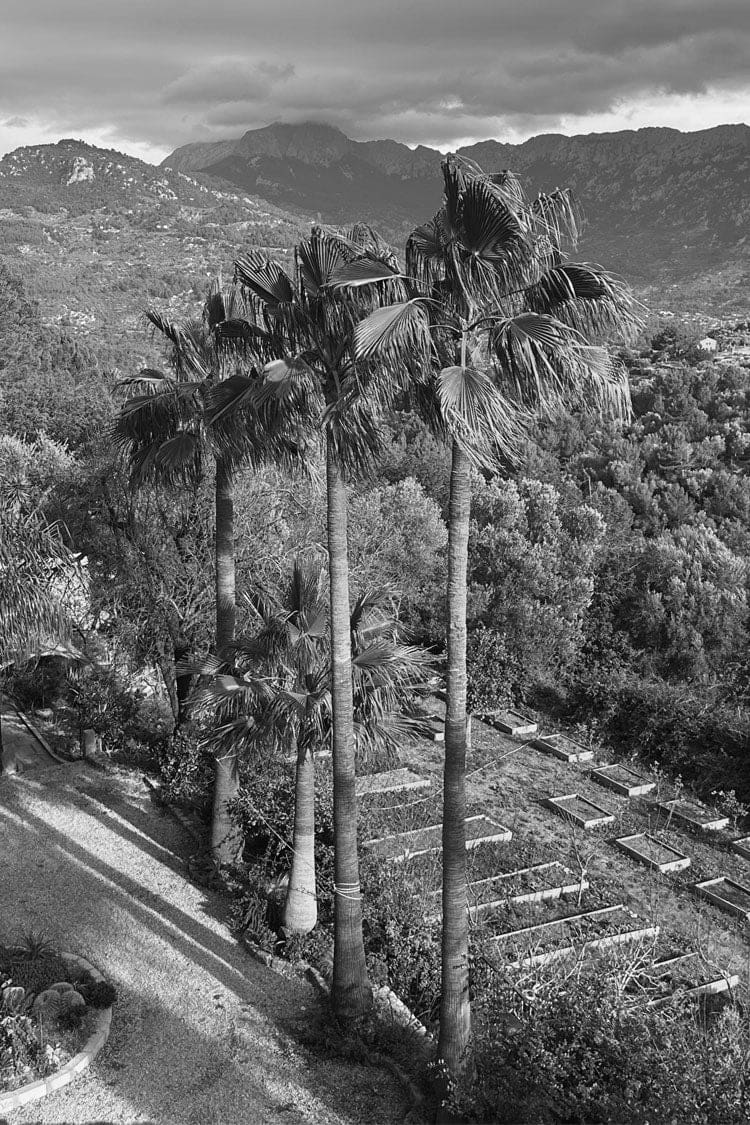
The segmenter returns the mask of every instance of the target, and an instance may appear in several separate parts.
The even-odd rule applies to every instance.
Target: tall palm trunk
[[[347,500],[345,483],[329,437],[327,444],[327,523],[329,560],[332,675],[333,747],[333,787],[335,854],[334,958],[332,1000],[334,1010],[349,1017],[361,1014],[372,1004],[372,994],[367,974],[363,936],[357,843],[357,808],[355,786],[355,768],[347,530]]]
[[[295,804],[292,862],[282,921],[284,929],[288,932],[307,933],[314,928],[317,920],[317,905],[315,863],[315,817],[314,758],[309,746],[298,749],[296,759]]]
[[[233,480],[232,472],[225,458],[216,457],[215,503],[216,623],[216,653],[220,656],[234,640],[235,622],[235,578]],[[211,835],[211,847],[219,863],[234,863],[239,857],[242,844],[241,833],[228,814],[227,802],[237,796],[239,788],[236,753],[216,753]]]
[[[466,661],[466,634],[467,568],[470,506],[470,463],[465,453],[454,441],[450,485],[447,608],[447,701],[445,743],[443,826],[442,925],[442,974],[438,1057],[444,1061],[451,1076],[458,1079],[470,1067],[471,1014],[469,996],[468,919],[467,908],[465,826],[466,708],[467,686]]]

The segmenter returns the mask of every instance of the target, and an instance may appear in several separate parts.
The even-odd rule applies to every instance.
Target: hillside
[[[262,245],[283,256],[301,228],[299,219],[262,200],[216,188],[184,174],[155,167],[132,157],[65,139],[56,144],[18,149],[0,160],[0,262],[22,279],[26,292],[39,303],[42,324],[67,329],[96,343],[110,366],[126,367],[140,360],[147,346],[142,317],[147,304],[164,305],[177,311],[193,305],[203,292],[207,278],[222,269],[230,275],[233,256],[243,247]]]
[[[632,284],[668,305],[686,299],[692,307],[729,311],[746,307],[750,249],[747,237],[750,203],[747,185],[750,168],[750,127],[729,125],[693,133],[661,128],[573,137],[542,135],[517,145],[488,141],[460,150],[489,170],[511,167],[523,177],[529,192],[571,186],[588,219],[579,255],[623,274]],[[347,222],[357,218],[369,218],[396,242],[439,206],[439,152],[422,146],[414,150],[392,141],[353,142],[332,126],[310,125],[276,125],[246,133],[235,141],[182,146],[167,158],[161,167],[193,174],[201,172],[283,206],[320,214],[324,221]]]

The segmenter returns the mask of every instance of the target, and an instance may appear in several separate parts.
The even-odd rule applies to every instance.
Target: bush
[[[724,1125],[747,1120],[746,1084],[750,1074],[748,1065],[750,1038],[736,1007],[729,1005],[711,1025],[701,1020],[698,1008],[690,1001],[653,1009],[622,1003],[621,980],[608,964],[601,964],[575,977],[549,976],[522,990],[500,976],[491,977],[475,1005],[475,1030],[477,1081],[472,1096],[456,1096],[457,1105],[475,1121],[503,1123],[598,1122],[682,1122],[698,1125],[721,1121]]]
[[[190,725],[183,725],[172,736],[161,745],[158,758],[158,767],[162,783],[162,796],[167,803],[194,810],[206,816],[210,813],[214,778],[214,760],[211,751],[200,744],[198,729]]]
[[[374,984],[388,984],[423,1023],[431,1023],[437,1016],[440,992],[440,945],[437,927],[426,919],[424,899],[415,893],[406,873],[392,865],[389,869],[375,859],[363,854],[360,861],[363,890],[363,927],[369,972]]]
[[[746,752],[750,741],[750,716],[745,712],[694,694],[685,686],[618,674],[601,673],[594,669],[569,688],[568,699],[571,717],[587,723],[595,735],[605,738],[623,757],[639,756],[647,761],[657,762],[672,773],[678,773],[702,795],[708,798],[713,789],[734,789],[740,803],[750,800],[750,761]]]

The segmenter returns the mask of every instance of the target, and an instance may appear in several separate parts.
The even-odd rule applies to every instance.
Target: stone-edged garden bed
[[[383,859],[395,862],[402,862],[409,858],[440,851],[442,847],[442,824],[437,824],[367,841],[365,846],[374,854]],[[508,829],[492,821],[484,815],[466,817],[466,847],[471,848],[490,842],[500,842],[510,840],[513,833]]]
[[[564,818],[585,829],[590,829],[614,823],[615,815],[609,811],[577,793],[571,793],[548,798],[543,802],[545,806]]]
[[[555,733],[538,737],[533,744],[534,748],[558,759],[572,764],[594,760],[594,752],[561,733]]]
[[[356,783],[356,792],[359,797],[365,797],[371,795],[396,792],[429,789],[431,785],[431,781],[419,775],[406,767],[382,772],[357,776]]]
[[[517,737],[523,737],[537,733],[538,725],[534,720],[520,712],[512,709],[507,709],[483,713],[478,716],[484,722],[502,733]]]
[[[656,782],[650,781],[646,776],[631,768],[620,763],[615,763],[610,765],[602,766],[592,769],[591,776],[595,781],[621,795],[626,797],[641,796],[652,792],[656,787]]]
[[[44,956],[24,965],[23,949],[9,949],[4,953],[22,955],[8,965],[15,974],[0,992],[0,1010],[3,1014],[0,1062],[5,1063],[5,1050],[17,1051],[16,1034],[23,1030],[24,1035],[32,1029],[40,1048],[38,1065],[29,1067],[30,1074],[10,1076],[0,1069],[0,1079],[14,1084],[0,1090],[0,1115],[39,1099],[67,1085],[91,1063],[106,1042],[110,1031],[114,991],[99,971],[78,955],[65,952],[45,957],[51,969],[55,960],[66,968],[59,981],[45,981]],[[43,1072],[37,1077],[31,1077],[34,1069]],[[24,979],[29,987],[13,983]],[[16,1084],[19,1077],[26,1077],[26,1081]],[[58,1059],[62,1065],[52,1070]]]
[[[582,893],[590,887],[587,880],[578,876],[558,861],[551,861],[523,869],[470,882],[467,887],[468,910],[474,918],[480,913],[505,905],[512,906],[556,900],[567,895]],[[428,892],[430,900],[437,906],[434,918],[438,916],[441,899],[441,890]]]
[[[689,826],[700,831],[718,831],[725,828],[729,825],[729,817],[720,815],[696,802],[686,800],[682,798],[674,798],[674,799],[657,803],[658,810],[667,817],[668,821],[673,820],[681,824]]]
[[[625,837],[621,837],[615,840],[615,844],[624,852],[639,862],[662,873],[674,872],[683,870],[691,865],[691,859],[674,847],[665,843],[648,833],[637,833]]]
[[[489,939],[496,953],[502,957],[508,967],[521,968],[525,966],[540,965],[559,959],[572,956],[584,957],[597,950],[639,940],[654,939],[660,934],[658,925],[645,923],[621,903],[586,911],[577,911],[539,924],[506,931]]]
[[[694,887],[695,891],[718,907],[730,913],[746,919],[750,918],[750,889],[725,876],[718,877],[696,883]]]

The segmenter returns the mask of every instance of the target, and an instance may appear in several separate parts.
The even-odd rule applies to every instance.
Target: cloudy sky
[[[750,0],[459,0],[142,0],[22,0],[4,4],[0,22],[0,152],[72,135],[155,161],[187,141],[220,139],[277,121],[317,120],[335,124],[356,140],[386,137],[447,148],[478,139],[520,140],[541,132],[576,133],[662,125],[691,130],[750,119]]]

